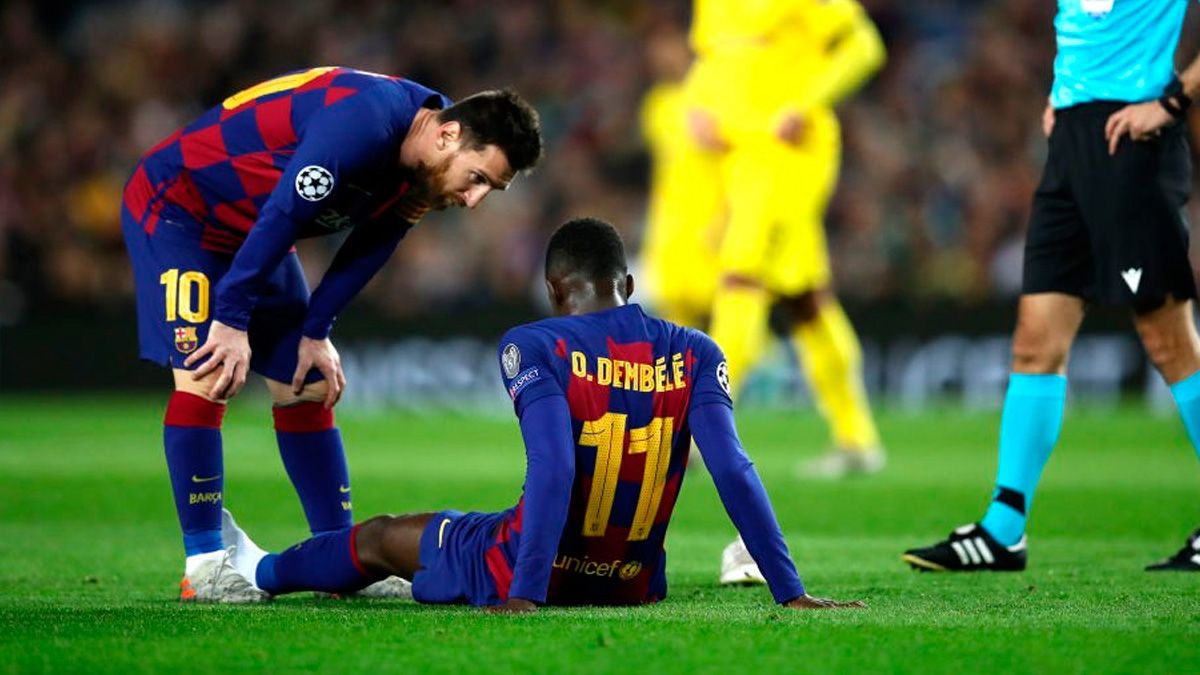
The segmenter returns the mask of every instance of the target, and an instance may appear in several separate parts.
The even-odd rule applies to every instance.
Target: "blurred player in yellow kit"
[[[690,131],[702,146],[724,151],[720,165],[730,214],[718,254],[720,276],[713,303],[710,333],[725,352],[734,386],[742,383],[762,353],[768,334],[768,313],[775,302],[784,313],[817,405],[829,422],[835,451],[806,467],[808,472],[830,477],[877,471],[884,465],[884,456],[862,383],[860,345],[830,286],[830,270],[823,223],[825,209],[836,183],[841,151],[839,126],[832,107],[881,67],[886,55],[876,28],[856,0],[696,0],[690,39],[697,58],[687,79]],[[762,577],[739,540],[724,551],[722,583],[754,582]]]
[[[642,128],[653,161],[648,214],[642,253],[647,285],[658,314],[669,321],[702,330],[706,328],[719,275],[717,252],[726,219],[725,197],[721,184],[721,153],[700,146],[689,131],[683,83],[692,59],[685,35],[676,29],[666,28],[655,32],[647,42],[646,58],[656,83],[643,99],[640,117]]]

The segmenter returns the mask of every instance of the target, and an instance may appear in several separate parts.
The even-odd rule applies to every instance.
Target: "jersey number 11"
[[[673,417],[653,418],[647,426],[629,430],[628,451],[625,447],[626,414],[609,412],[598,419],[584,423],[579,440],[580,446],[595,447],[597,451],[593,480],[584,517],[583,536],[603,536],[608,524],[619,479],[621,464],[625,454],[645,454],[645,467],[636,509],[627,540],[640,541],[647,539],[659,508],[669,466],[673,427]]]

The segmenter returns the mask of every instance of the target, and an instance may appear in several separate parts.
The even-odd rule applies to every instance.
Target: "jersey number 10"
[[[584,422],[578,445],[598,448],[591,488],[584,517],[583,536],[604,536],[612,509],[619,478],[621,464],[625,454],[626,414],[609,412],[596,420]],[[645,454],[645,467],[636,509],[627,540],[640,541],[647,539],[659,508],[669,466],[673,427],[673,417],[652,418],[649,425],[629,430],[628,454]]]
[[[165,320],[172,323],[178,317],[192,323],[204,323],[209,317],[209,280],[203,272],[191,270],[182,273],[176,268],[170,268],[160,276],[160,285],[165,286]],[[193,300],[193,285],[196,290],[194,303]]]

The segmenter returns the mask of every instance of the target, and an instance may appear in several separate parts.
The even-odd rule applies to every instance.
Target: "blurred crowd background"
[[[286,71],[326,63],[409,76],[455,97],[498,86],[513,86],[540,110],[548,143],[546,158],[534,176],[518,179],[511,194],[489,200],[474,214],[439,213],[411,232],[393,260],[360,301],[397,318],[529,300],[536,286],[546,234],[567,217],[585,214],[607,218],[621,227],[636,252],[645,218],[649,162],[638,124],[639,101],[652,82],[644,46],[657,34],[686,31],[690,5],[685,0],[639,1],[527,0],[428,2],[239,0],[41,3],[9,0],[0,4],[0,322],[66,304],[132,307],[132,288],[117,218],[121,188],[139,153],[233,91]],[[1021,246],[1029,204],[1045,149],[1039,123],[1051,76],[1054,3],[1047,0],[863,0],[888,46],[888,64],[867,88],[840,107],[845,145],[841,182],[827,221],[839,292],[851,301],[934,300],[979,303],[1018,293]],[[311,276],[318,278],[337,242],[305,242],[302,256]]]

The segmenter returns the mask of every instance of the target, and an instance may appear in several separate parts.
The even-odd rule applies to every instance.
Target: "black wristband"
[[[1188,109],[1192,103],[1191,98],[1187,96],[1183,89],[1181,81],[1174,77],[1166,88],[1163,96],[1157,99],[1161,106],[1176,120],[1180,120],[1184,118]]]

